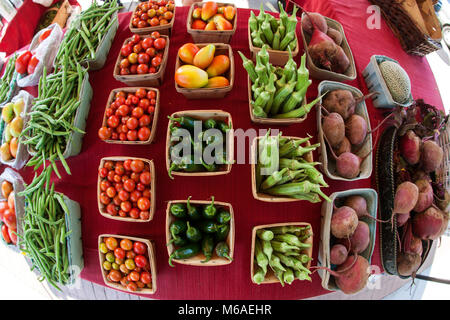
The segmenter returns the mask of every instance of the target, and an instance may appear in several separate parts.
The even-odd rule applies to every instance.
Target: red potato
[[[445,214],[439,209],[433,206],[422,212],[415,214],[412,220],[412,226],[413,234],[417,237],[423,240],[433,240],[437,239],[440,235],[443,224],[446,224]]]
[[[436,170],[442,163],[443,159],[443,151],[441,147],[435,142],[431,140],[428,140],[423,143],[421,158],[423,170],[426,172],[432,172]]]
[[[425,179],[420,179],[415,182],[415,183],[419,190],[418,200],[413,210],[417,212],[421,212],[425,210],[431,206],[433,202],[433,189],[429,181]]]
[[[352,114],[345,123],[345,132],[346,136],[352,145],[357,145],[355,146],[361,145],[364,141],[367,135],[367,128],[368,128],[366,120],[362,117],[356,114]]]
[[[345,124],[343,119],[341,115],[334,112],[329,114],[323,118],[322,127],[323,132],[332,147],[338,147],[343,140],[345,136]]]
[[[421,141],[419,137],[412,130],[408,130],[405,135],[400,138],[399,145],[400,153],[405,161],[412,165],[418,164],[421,155],[420,151]]]
[[[355,231],[358,225],[358,217],[355,211],[351,208],[346,206],[342,206],[334,210],[333,214],[331,218],[331,232],[333,236],[339,239],[345,238],[349,238]]]
[[[337,268],[335,275],[335,279],[336,283],[340,290],[346,294],[353,294],[363,289],[366,285],[368,281],[370,274],[370,266],[368,261],[364,257],[357,255],[352,255],[354,256],[349,256],[345,262]]]
[[[370,239],[370,231],[369,227],[367,223],[362,221],[359,221],[355,230],[351,237],[350,236],[351,250],[352,252],[357,254],[361,253],[365,250],[366,250],[369,245]]]
[[[336,244],[331,248],[330,253],[330,263],[335,265],[339,265],[343,264],[346,260],[348,256],[348,252],[346,247],[342,244]]]

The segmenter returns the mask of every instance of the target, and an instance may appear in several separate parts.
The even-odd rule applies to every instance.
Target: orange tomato
[[[208,67],[211,63],[214,57],[215,51],[215,47],[213,44],[209,44],[199,50],[195,56],[193,62],[194,65],[202,69],[204,69]]]
[[[15,195],[14,191],[12,191],[9,193],[8,200],[8,205],[10,209],[10,210],[14,211],[15,209],[15,201],[14,199]]]
[[[205,2],[202,8],[201,16],[202,20],[207,21],[217,13],[218,7],[217,3],[212,1]]]
[[[230,65],[230,60],[228,56],[224,55],[218,55],[213,58],[213,60],[206,70],[206,73],[207,71],[209,77],[213,77],[221,75],[227,71],[229,69]]]
[[[209,21],[206,26],[204,30],[217,30],[215,25],[213,21]]]
[[[201,18],[201,14],[202,10],[200,7],[198,7],[194,9],[192,15],[193,18],[195,19],[199,19]]]
[[[179,58],[184,62],[188,64],[193,64],[194,57],[200,49],[194,44],[192,43],[187,43],[185,44],[179,48],[178,53]]]
[[[192,29],[203,30],[205,28],[206,24],[205,22],[199,19],[195,19],[197,20],[194,20],[191,26]]]
[[[229,5],[224,8],[224,15],[226,19],[232,21],[236,13],[236,8],[233,6]]]
[[[222,76],[217,76],[208,79],[208,83],[206,86],[206,88],[213,88],[224,87],[229,85],[229,83],[228,79]]]
[[[176,70],[175,75],[175,80],[178,85],[185,88],[200,88],[206,86],[208,82],[208,77],[207,73],[203,70],[195,66],[191,65],[183,65]]]
[[[4,180],[2,183],[1,187],[2,195],[5,199],[7,199],[9,195],[13,190],[13,188],[12,184],[8,181]]]
[[[217,30],[223,31],[226,30],[232,30],[233,28],[233,26],[228,20],[221,16],[217,15],[216,15],[213,20],[216,26]]]

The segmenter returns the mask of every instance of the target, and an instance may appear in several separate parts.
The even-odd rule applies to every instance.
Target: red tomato
[[[147,171],[140,174],[140,182],[144,184],[145,185],[149,185],[151,181],[151,177],[150,172]]]
[[[123,165],[124,167],[127,171],[131,171],[131,164],[132,160],[130,159],[126,159],[128,160],[125,160]]]
[[[150,38],[145,38],[141,43],[143,49],[146,50],[149,48],[151,48],[153,44],[153,39],[149,37]]]
[[[134,117],[130,117],[127,122],[127,127],[131,130],[133,130],[137,128],[139,124],[139,121]]]
[[[111,203],[107,205],[106,209],[107,213],[113,216],[116,216],[117,214],[117,208],[115,203]]]
[[[133,292],[137,290],[137,284],[134,282],[130,282],[127,286],[127,288],[128,290]]]
[[[5,209],[3,216],[3,220],[7,227],[10,228],[15,229],[16,227],[16,219],[15,212],[9,209],[7,209],[6,211]]]
[[[153,114],[155,109],[154,106],[150,106],[148,109],[148,113],[151,114]]]
[[[129,192],[133,192],[135,188],[135,181],[131,179],[128,179],[128,180],[124,182],[124,189]]]
[[[156,56],[154,57],[153,57],[151,62],[152,66],[157,67],[161,64],[162,60],[161,57],[157,56]]]
[[[136,241],[138,242],[134,242],[133,247],[133,251],[138,255],[144,255],[147,251],[147,247],[144,243],[140,242]]]
[[[38,40],[40,41],[38,42],[41,42],[47,38],[50,34],[52,31],[52,29],[48,29],[46,30],[40,35]]]
[[[144,109],[144,110],[147,109],[150,104],[150,100],[145,98],[144,98],[140,100],[138,106]]]
[[[135,130],[129,130],[127,133],[127,139],[130,141],[136,141],[137,139],[137,131]]]
[[[122,190],[120,191],[119,191],[118,195],[120,200],[122,201],[126,201],[128,200],[130,195],[129,194],[127,191],[123,190]]]
[[[131,176],[131,179],[135,181],[137,184],[139,181],[139,173],[133,172],[132,171],[130,178]]]
[[[153,17],[150,21],[150,25],[153,26],[158,26],[160,23],[158,18],[157,17]]]
[[[137,54],[141,52],[143,50],[141,45],[139,44],[135,44],[133,47],[133,52]]]
[[[141,20],[137,23],[137,27],[140,28],[144,28],[148,27],[148,25],[147,21],[143,20]]]
[[[119,165],[116,165],[115,169],[115,173],[121,176],[125,173],[125,169],[122,164],[117,164]]]
[[[142,115],[139,119],[139,126],[143,127],[146,126],[150,125],[151,119],[149,115]]]
[[[102,168],[99,170],[99,174],[102,178],[106,178],[108,174],[108,169],[104,168]],[[1,202],[0,204],[1,206]]]
[[[105,243],[108,249],[112,251],[116,249],[118,247],[118,243],[116,239],[113,237],[108,237],[105,241]]]
[[[139,64],[137,68],[137,73],[140,74],[144,74],[148,73],[149,69],[148,65],[146,64]]]
[[[139,209],[143,211],[148,210],[150,207],[150,200],[148,198],[142,197],[138,200],[137,204]]]
[[[145,52],[147,54],[151,57],[149,58],[152,58],[156,56],[156,49],[152,47],[148,48],[147,48]]]
[[[27,70],[27,67],[32,55],[32,54],[30,51],[26,51],[23,53],[16,59],[15,64],[15,68],[16,72],[20,74],[24,74]]]
[[[156,97],[156,92],[151,90],[150,89],[147,93],[147,97],[149,100],[157,98]]]
[[[106,193],[107,192],[102,192],[100,195],[100,202],[105,205],[108,205],[109,204],[111,200]]]
[[[115,270],[111,270],[108,275],[111,281],[115,282],[119,282],[122,278],[122,276],[120,272],[121,271]]]
[[[114,171],[109,171],[107,176],[107,180],[111,182],[115,181],[114,180],[114,177],[115,175]]]
[[[111,188],[111,183],[109,181],[105,180],[103,180],[102,182],[101,180],[100,188],[102,191],[106,191],[110,186]],[[102,170],[104,169],[106,170],[104,167]]]
[[[134,271],[133,270],[130,274],[130,277],[132,281],[139,281],[140,279],[140,274],[138,272]]]
[[[119,124],[120,121],[118,117],[114,115],[113,115],[109,117],[107,121],[108,126],[112,128],[116,128]]]
[[[145,89],[144,88],[140,88],[136,90],[135,96],[136,96],[140,99],[142,99],[146,97],[147,93]]]
[[[127,45],[122,46],[121,51],[121,55],[124,57],[128,57],[132,52],[132,46],[131,44],[127,44]]]
[[[123,104],[118,108],[118,112],[120,116],[124,116],[128,115],[128,114],[130,111],[130,109],[128,105],[124,104]]]
[[[146,271],[145,271],[141,273],[140,277],[140,281],[145,284],[150,284],[152,279],[150,273]]]
[[[125,201],[123,202],[122,202],[120,206],[121,210],[123,210],[125,212],[129,212],[131,210],[132,206],[130,202],[129,201]]]
[[[18,230],[9,228],[9,235],[12,243],[15,245],[17,244],[17,231]]]
[[[154,39],[160,38],[160,33],[157,31],[155,31],[151,33],[151,37]]]
[[[37,56],[32,56],[29,62],[28,61],[27,69],[27,73],[29,74],[33,74],[37,65],[38,65],[39,61],[36,57]]]
[[[136,267],[137,266],[143,268],[145,268],[147,266],[148,262],[147,258],[145,256],[141,255],[137,255],[134,260],[135,260]]]
[[[138,63],[141,64],[148,64],[150,60],[150,56],[148,54],[144,53],[140,53],[138,56]]]
[[[140,219],[143,220],[148,220],[149,218],[149,211],[141,211],[140,214]]]
[[[137,64],[134,64],[130,66],[130,73],[133,74],[137,74]]]
[[[139,119],[143,116],[144,112],[143,108],[139,106],[133,109],[131,113],[132,117],[136,117],[134,118]]]
[[[121,60],[120,64],[120,68],[124,68],[124,69],[129,67],[130,65],[130,61],[126,58],[125,58]]]
[[[130,43],[137,44],[141,41],[139,40],[141,40],[139,35],[138,34],[134,34],[131,38],[131,39]]]
[[[119,247],[114,250],[114,254],[117,259],[124,259],[126,254],[125,250],[120,247]]]
[[[112,133],[112,132],[111,128],[103,127],[101,127],[98,132],[98,135],[101,140],[106,140],[110,138]]]
[[[118,194],[115,198],[114,196],[113,202],[116,206],[120,206],[120,204],[122,201],[119,196]],[[121,191],[123,190],[119,190],[119,192]]]
[[[138,24],[140,20],[139,18],[132,18],[132,23],[133,27],[136,27],[134,28],[138,27]]]
[[[131,168],[133,172],[138,173],[142,172],[144,168],[144,162],[141,160],[133,160],[131,164]]]
[[[157,50],[161,50],[165,48],[166,42],[165,38],[159,38],[155,40],[153,44],[154,46]]]
[[[132,104],[137,105],[139,102],[139,98],[136,96],[132,95],[131,98]]]
[[[120,75],[129,75],[131,73],[129,68],[121,68],[120,71]]]
[[[2,236],[6,243],[11,243],[11,239],[9,235],[9,230],[8,228],[4,223],[1,228],[1,230]]]
[[[145,141],[149,139],[151,132],[149,128],[147,127],[141,127],[138,132],[138,139],[141,141]]]
[[[145,189],[145,185],[140,182],[139,181],[136,187],[137,190],[141,192],[143,192]]]
[[[137,190],[133,190],[135,191],[131,192],[130,196],[130,200],[133,202],[137,202],[138,200],[142,195],[143,194],[139,191]]]

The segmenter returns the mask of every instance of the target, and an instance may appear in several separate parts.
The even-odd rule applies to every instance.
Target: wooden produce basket
[[[226,148],[227,160],[228,164],[221,165],[221,170],[212,172],[203,171],[201,172],[194,172],[172,171],[172,176],[213,176],[227,174],[231,172],[232,164],[234,157],[234,135],[232,130],[227,131],[227,143]],[[189,116],[203,121],[211,118],[215,120],[221,120],[228,124],[233,129],[232,118],[230,113],[220,110],[191,110],[189,111],[180,111],[172,114],[171,117]],[[171,166],[170,155],[170,147],[175,144],[171,142],[170,121],[167,129],[166,144],[166,166],[168,172]]]
[[[136,6],[130,18],[129,27],[131,33],[141,35],[150,35],[152,32],[157,31],[162,35],[166,35],[169,36],[171,35],[176,15],[176,7],[174,7],[173,15],[171,20],[168,24],[155,26],[152,26],[144,28],[139,28],[133,27],[132,22],[133,17],[138,7]]]
[[[117,144],[140,145],[147,145],[152,143],[156,135],[156,131],[157,127],[159,111],[160,107],[160,93],[158,89],[149,87],[143,87],[148,91],[156,91],[156,102],[155,109],[152,120],[151,127],[150,126],[151,133],[149,139],[145,141],[138,141],[140,140],[132,141],[126,141],[107,139],[109,140],[103,140],[107,143]],[[114,100],[115,96],[118,92],[123,91],[126,93],[135,93],[137,89],[142,88],[142,87],[125,87],[121,88],[116,88],[111,91],[106,104],[105,111],[103,119],[102,126],[107,126],[107,121],[106,110],[111,104]]]
[[[388,0],[370,0],[371,3],[380,7],[382,15],[393,32],[395,36],[399,39],[401,45],[408,54],[423,56],[442,48],[440,43],[442,36],[441,28],[431,1],[427,0],[423,1],[409,0],[404,1]]]
[[[116,62],[115,67],[113,73],[114,78],[118,81],[122,82],[129,86],[135,87],[144,86],[158,86],[162,85],[165,71],[168,59],[169,47],[169,36],[160,36],[166,40],[166,45],[165,47],[161,65],[160,64],[159,68],[156,73],[150,74],[140,74],[120,75],[120,62],[122,58],[120,51]],[[125,40],[122,46],[126,45],[131,41],[131,37]],[[150,35],[145,35],[140,37],[143,39],[150,37]]]
[[[343,38],[341,46],[349,60],[350,64],[345,73],[343,74],[324,69],[319,67],[315,65],[307,49],[311,36],[307,33],[301,27],[301,32],[304,46],[307,57],[307,67],[312,78],[320,80],[345,81],[355,80],[357,75],[355,64],[352,52],[347,41],[344,30],[341,24],[337,21],[327,17],[324,17],[326,21],[328,26],[338,31],[342,34]],[[302,15],[302,19],[304,19],[306,14],[304,12]]]
[[[354,189],[334,193],[330,195],[331,202],[323,202],[321,210],[321,229],[318,260],[318,265],[331,269],[330,254],[331,245],[330,241],[332,237],[331,232],[331,219],[335,204],[341,206],[339,202],[347,197],[354,195],[359,195],[365,198],[367,203],[368,212],[373,218],[377,218],[377,209],[378,199],[377,192],[372,189]],[[367,217],[363,217],[359,220],[366,222],[368,224],[370,232],[370,239],[367,249],[358,254],[367,259],[370,265],[376,239],[377,227],[377,222],[373,219]],[[322,287],[327,290],[335,291],[339,290],[332,276],[328,270],[319,269],[318,272],[322,280]]]
[[[269,62],[273,65],[280,66],[284,66],[289,59],[289,50],[282,51],[280,50],[266,49],[269,54]],[[250,27],[248,27],[248,32],[249,48],[251,52],[252,61],[256,61],[256,56],[261,49],[253,45],[251,36]],[[292,53],[293,58],[298,55],[299,49],[299,45],[297,33],[295,33],[296,48]],[[308,69],[310,69],[309,67],[308,65]],[[311,74],[311,69],[310,72]]]
[[[313,250],[313,231],[311,226],[309,223],[301,222],[289,222],[287,223],[280,223],[270,224],[255,226],[252,231],[251,259],[250,260],[250,274],[252,282],[254,283],[253,278],[257,264],[254,261],[255,246],[256,236],[256,232],[261,229],[268,229],[273,227],[288,226],[296,226],[301,227],[310,226],[311,236],[303,242],[306,243],[311,244],[311,247],[304,250],[300,253],[307,254],[311,259]],[[280,282],[273,273],[272,269],[268,265],[267,269],[267,273],[264,279],[260,284],[267,284],[278,283]],[[311,261],[309,261],[306,267],[309,269],[311,265]]]
[[[150,268],[150,272],[152,280],[152,288],[139,288],[133,293],[140,294],[154,294],[157,289],[157,278],[156,261],[154,245],[152,241],[146,239],[128,236],[117,235],[109,234],[101,234],[98,238],[98,247],[102,243],[104,238],[113,237],[119,239],[127,239],[136,242],[141,242],[147,245]],[[103,268],[103,264],[105,260],[105,254],[101,254],[100,250],[98,251],[99,255],[100,267],[103,280],[106,285],[117,290],[123,291],[131,293],[119,283],[115,283],[107,280],[106,276],[107,276],[106,272]]]
[[[322,109],[320,105],[322,105],[322,98],[317,107],[317,121],[318,135],[320,144],[319,153],[319,160],[322,164],[321,165],[326,176],[334,180],[349,181],[353,181],[370,178],[372,171],[372,153],[369,154],[360,165],[361,171],[357,177],[349,179],[339,176],[336,169],[336,164],[325,140],[322,128]],[[361,97],[363,96],[362,92],[358,89],[349,85],[338,82],[328,81],[321,81],[318,88],[319,96],[326,92],[330,92],[334,90],[342,89],[351,91],[354,97]],[[367,132],[371,131],[370,119],[366,105],[364,101],[362,101],[355,107],[355,113],[361,116],[366,120],[367,126]],[[362,157],[369,153],[372,148],[372,137],[369,133],[362,147],[358,150],[357,155]]]
[[[257,148],[258,142],[262,137],[257,137],[253,139],[251,147],[251,173],[252,193],[254,198],[261,201],[268,202],[288,202],[303,201],[300,199],[295,199],[290,197],[284,196],[275,196],[263,193],[257,190],[256,181],[256,167],[258,151]],[[309,162],[313,162],[313,152],[311,151],[304,155],[304,158]],[[298,137],[286,136],[281,136],[285,138],[290,138],[296,140],[302,139]],[[306,141],[306,146],[310,146],[310,141]]]
[[[105,206],[100,202],[100,195],[101,191],[100,187],[102,179],[101,180],[100,175],[98,175],[97,192],[97,197],[98,207],[100,214],[106,218],[120,221],[131,222],[148,222],[152,220],[154,216],[156,203],[155,197],[156,193],[155,189],[156,187],[156,179],[155,168],[153,160],[144,159],[144,158],[131,157],[117,156],[109,157],[102,158],[100,162],[99,169],[103,168],[105,162],[109,160],[114,162],[119,161],[124,161],[128,159],[137,160],[141,160],[150,166],[150,170],[151,182],[150,186],[151,196],[150,202],[151,202],[149,213],[149,218],[145,220],[128,217],[113,216],[107,213],[103,207]]]
[[[229,264],[233,262],[225,258],[218,257],[214,251],[213,255],[208,262],[202,263],[201,261],[205,260],[206,257],[201,253],[193,257],[186,259],[173,259],[172,261],[182,264],[194,266],[220,266]],[[227,209],[231,216],[230,225],[230,229],[227,237],[226,242],[230,250],[229,257],[234,258],[235,227],[234,222],[234,214],[232,205],[228,203],[224,202],[214,201],[214,205],[223,207]],[[170,213],[170,209],[171,205],[178,203],[187,203],[187,200],[176,200],[174,201],[169,201],[167,206],[166,215],[166,243],[170,242],[172,238],[171,234],[169,230],[171,223],[177,219]],[[211,204],[211,201],[195,200],[190,200],[190,204],[197,205],[207,205]],[[169,257],[173,252],[175,250],[175,246],[171,243],[167,247]]]
[[[235,32],[237,28],[237,9],[234,19],[230,22],[234,25],[232,30],[226,30],[222,31],[218,30],[202,30],[192,29],[191,26],[193,21],[192,14],[195,8],[202,7],[203,3],[201,2],[199,3],[193,3],[190,8],[187,19],[187,23],[186,25],[187,31],[192,37],[195,43],[230,43],[231,39]],[[235,4],[230,3],[226,3],[216,2],[218,6],[225,6],[230,5],[236,8]]]
[[[175,87],[177,92],[181,93],[188,99],[216,99],[223,98],[232,90],[234,83],[235,74],[235,70],[233,54],[231,46],[227,44],[215,43],[211,43],[216,47],[215,52],[215,56],[220,55],[228,55],[230,61],[230,65],[229,69],[226,73],[222,75],[229,80],[229,85],[225,87],[217,88],[184,88],[180,86],[175,82]],[[177,70],[181,66],[185,64],[177,55],[175,70]],[[208,44],[196,44],[200,49],[206,46]]]
[[[287,118],[285,119],[267,118],[254,117],[251,101],[253,101],[252,92],[251,88],[252,84],[250,79],[248,75],[247,74],[248,82],[248,92],[249,110],[251,121],[254,123],[265,125],[270,125],[287,126],[289,125],[301,123],[307,119],[308,114],[306,114],[302,117],[298,118]],[[303,100],[301,105],[304,106],[307,104],[306,94]]]

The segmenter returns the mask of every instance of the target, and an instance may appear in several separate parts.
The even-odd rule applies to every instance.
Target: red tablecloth
[[[149,146],[130,146],[105,144],[97,136],[97,131],[101,124],[106,101],[111,89],[125,86],[113,79],[113,67],[123,41],[131,35],[128,26],[130,13],[119,15],[120,25],[105,66],[102,70],[90,73],[90,80],[94,92],[81,155],[67,159],[73,176],[63,175],[62,180],[56,181],[56,188],[81,204],[82,212],[82,230],[85,267],[81,277],[103,285],[97,251],[98,234],[109,233],[142,237],[154,240],[156,245],[158,288],[154,298],[166,299],[299,299],[328,293],[321,286],[317,273],[312,276],[312,282],[296,281],[290,286],[282,287],[278,284],[256,286],[250,280],[250,270],[251,230],[256,225],[281,222],[304,221],[312,224],[314,233],[313,266],[317,260],[320,229],[320,204],[311,204],[305,201],[290,203],[267,203],[258,201],[252,198],[250,165],[234,165],[230,174],[222,176],[189,178],[181,177],[169,180],[165,166],[165,140],[168,121],[167,116],[176,111],[195,109],[221,109],[232,113],[234,128],[264,128],[256,126],[250,121],[247,97],[246,73],[236,51],[240,50],[249,58],[247,23],[250,10],[238,10],[238,28],[231,42],[234,52],[236,76],[234,89],[226,98],[218,100],[188,100],[175,91],[173,75],[177,50],[184,43],[193,40],[186,32],[186,20],[188,8],[178,8],[173,32],[170,41],[170,53],[163,85],[159,88],[161,93],[161,110],[155,143]],[[176,264],[175,268],[169,267],[165,239],[165,211],[168,200],[185,199],[190,195],[195,199],[208,199],[213,194],[217,200],[231,203],[234,209],[236,230],[235,245],[235,259],[230,265],[218,267],[193,267]],[[151,223],[123,223],[104,218],[98,213],[96,188],[98,165],[102,157],[119,155],[144,157],[155,161],[157,181],[156,188],[156,215]],[[356,61],[358,72],[358,79],[350,83],[367,92],[361,73],[372,54],[385,54],[399,61],[411,77],[414,98],[423,98],[429,103],[442,106],[433,76],[427,62],[423,59],[406,55],[383,21],[381,30],[365,31],[365,11],[368,4],[365,0],[341,1],[331,10],[329,6],[309,2],[308,10],[321,12],[342,22]],[[312,111],[304,123],[281,129],[284,134],[296,136],[317,135],[315,111]],[[376,187],[374,178],[350,183],[330,181],[330,188],[324,190],[328,193],[354,188]],[[369,100],[367,103],[373,126],[382,118],[381,111],[374,109]],[[372,262],[376,265],[381,265],[377,240]],[[308,91],[308,99],[316,98],[318,80]],[[21,171],[28,183],[32,177],[32,171],[28,168]]]

